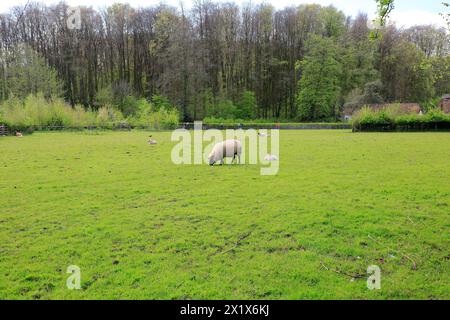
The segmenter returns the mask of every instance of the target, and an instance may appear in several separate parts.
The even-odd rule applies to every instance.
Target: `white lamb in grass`
[[[275,155],[271,154],[267,154],[264,158],[265,161],[277,161],[278,159],[279,158]]]
[[[264,132],[260,132],[259,128],[257,132],[258,136],[263,137],[270,137],[270,134]]]
[[[151,138],[148,140],[148,142],[150,145],[154,145],[157,144],[157,141],[153,139],[151,139],[152,135],[148,136]]]
[[[234,162],[236,155],[238,159],[238,163],[240,163],[240,158],[242,150],[241,143],[237,140],[226,140],[216,144],[211,152],[208,156],[209,165],[214,165],[214,163],[219,162],[222,164],[224,163],[224,158],[228,157],[232,157]]]

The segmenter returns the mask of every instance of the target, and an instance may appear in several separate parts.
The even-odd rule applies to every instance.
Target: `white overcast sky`
[[[395,8],[390,18],[394,20],[399,27],[407,27],[418,24],[431,24],[439,26],[445,26],[445,23],[439,12],[449,12],[442,4],[442,0],[395,0]],[[368,13],[370,17],[374,17],[376,10],[375,0],[251,0],[252,4],[265,3],[270,3],[278,9],[288,6],[297,5],[304,3],[317,3],[323,5],[333,5],[348,15],[355,16],[359,11]],[[109,5],[116,2],[126,2],[135,7],[145,7],[164,3],[176,6],[180,3],[180,0],[66,0],[65,2],[73,6],[81,5],[86,6],[101,7]],[[0,12],[4,12],[14,5],[24,5],[28,0],[17,0],[9,2],[2,0],[0,3]],[[238,4],[249,2],[248,0],[213,0],[213,2],[234,2]],[[51,4],[59,2],[59,0],[34,0],[42,3]],[[186,7],[190,7],[193,1],[191,0],[182,0]]]

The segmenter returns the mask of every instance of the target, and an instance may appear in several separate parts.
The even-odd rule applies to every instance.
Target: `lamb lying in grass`
[[[270,137],[270,134],[263,132],[262,134],[258,128],[257,134],[259,135],[257,136],[264,137]]]
[[[151,139],[152,135],[148,136],[151,138],[148,140],[148,142],[150,145],[154,145],[157,144],[157,141],[153,139]]]
[[[278,159],[279,158],[275,155],[271,154],[267,154],[264,158],[265,161],[277,161]]]
[[[224,158],[228,157],[232,157],[234,162],[236,155],[238,159],[238,163],[240,163],[240,158],[242,150],[241,143],[237,140],[226,140],[216,144],[211,152],[208,157],[209,164],[212,166],[214,163],[219,162],[222,164],[224,163]]]

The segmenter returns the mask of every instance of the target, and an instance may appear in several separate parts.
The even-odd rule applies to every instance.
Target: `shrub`
[[[388,129],[392,129],[395,124],[395,116],[398,111],[398,107],[392,106],[378,110],[374,110],[366,106],[356,112],[352,120],[353,127],[359,130],[363,127],[368,129],[375,128],[379,128],[384,130]]]
[[[0,110],[4,122],[9,126],[26,126],[26,121],[27,123],[25,111],[23,107],[22,101],[16,97],[12,97],[2,103]]]
[[[7,125],[13,130],[21,131],[25,132],[29,128],[34,128],[39,129],[47,127],[82,128],[88,126],[97,126],[103,128],[129,128],[130,125],[154,129],[172,129],[177,127],[179,123],[179,113],[174,107],[168,108],[161,106],[159,110],[155,110],[153,104],[144,99],[135,100],[136,111],[131,115],[125,118],[121,111],[113,106],[108,104],[100,108],[95,112],[89,109],[85,110],[82,106],[77,105],[73,108],[65,103],[62,99],[45,99],[42,94],[28,96],[24,101],[13,97],[3,102],[0,106],[0,122]]]
[[[447,130],[450,126],[450,116],[445,114],[439,109],[430,109],[425,115],[417,114],[405,114],[401,112],[398,105],[391,105],[380,110],[374,110],[367,107],[364,107],[355,114],[352,121],[353,129],[357,131],[372,130],[380,131],[387,130],[425,130],[432,129],[434,130],[443,129]]]
[[[152,97],[152,101],[154,108],[155,111],[159,111],[162,108],[168,109],[172,109],[173,107],[169,101],[168,98],[160,95],[153,95]]]
[[[96,119],[96,125],[103,128],[112,128],[120,123],[123,124],[124,119],[122,114],[120,111],[109,105],[108,105],[101,107],[98,111]]]
[[[166,107],[167,100],[163,100],[163,104],[159,99],[159,106],[157,110],[154,103],[150,103],[145,99],[141,99],[137,101],[138,107],[137,111],[135,115],[128,118],[129,122],[134,126],[143,128],[154,129],[173,129],[177,127],[179,123],[179,112],[173,107]]]
[[[208,114],[208,118],[227,119],[234,119],[236,114],[236,107],[231,100],[225,99],[221,99],[214,104],[213,104],[207,114]]]
[[[126,116],[134,114],[138,108],[138,99],[133,95],[129,84],[123,81],[119,81],[107,86],[102,88],[97,92],[95,100],[97,106],[110,106],[118,108],[122,113],[122,114]]]
[[[22,99],[26,97],[30,94],[38,94],[39,92],[48,98],[62,94],[62,82],[58,78],[56,69],[49,67],[43,56],[37,52],[29,45],[21,43],[10,47],[6,50],[2,50],[2,63],[8,62],[1,66],[4,67],[2,81],[7,89],[4,93],[10,99],[12,93]]]
[[[23,131],[31,127],[35,128],[50,127],[80,127],[96,125],[106,126],[110,126],[116,121],[124,119],[119,111],[108,108],[106,110],[102,108],[100,113],[96,113],[91,110],[85,110],[82,106],[77,105],[73,108],[65,103],[62,99],[57,98],[53,99],[45,99],[41,93],[37,95],[30,95],[23,100],[15,98],[11,98],[2,103],[0,108],[2,118],[7,125],[14,130]]]
[[[85,109],[84,107],[80,105],[76,105],[73,109],[70,110],[72,121],[72,126],[75,127],[95,126],[96,125],[96,121],[97,115],[95,112],[90,109],[86,110]]]
[[[111,85],[109,85],[98,90],[95,97],[95,101],[97,106],[112,105],[114,104],[114,96]]]
[[[424,116],[424,121],[427,122],[449,122],[450,120],[450,115],[447,115],[442,112],[442,110],[436,108],[428,111]]]
[[[250,119],[254,117],[256,113],[257,105],[256,97],[254,92],[247,90],[242,93],[242,94],[237,105],[237,109],[235,113],[236,118],[246,119]]]

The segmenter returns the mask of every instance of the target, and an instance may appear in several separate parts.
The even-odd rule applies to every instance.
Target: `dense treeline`
[[[156,99],[167,97],[178,109],[184,120],[202,119],[206,117],[247,119],[252,118],[294,119],[304,121],[337,119],[345,105],[357,107],[366,103],[389,102],[425,102],[450,91],[450,72],[449,39],[446,30],[428,26],[418,26],[402,31],[391,25],[384,27],[380,39],[370,40],[367,14],[360,13],[357,17],[347,17],[333,6],[303,5],[276,10],[270,5],[245,5],[241,7],[234,4],[197,0],[191,10],[162,5],[137,9],[125,4],[116,4],[101,10],[81,7],[81,29],[71,29],[68,25],[68,7],[65,3],[49,6],[37,3],[15,8],[0,16],[0,59],[3,65],[0,83],[0,99],[5,100],[13,95],[20,97],[41,92],[46,96],[59,95],[74,106],[79,103],[94,110],[106,104],[116,105],[125,116],[134,114],[139,108],[139,98]]]

